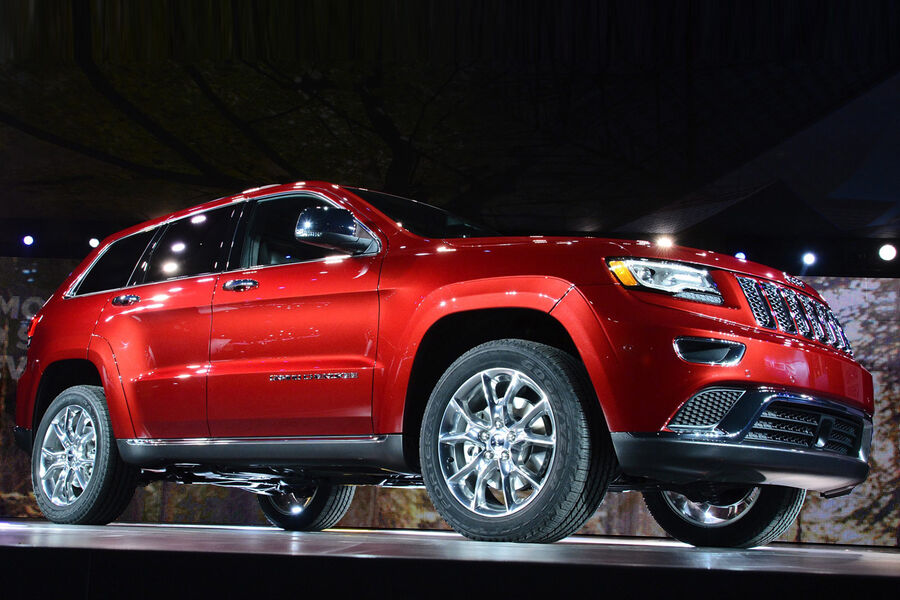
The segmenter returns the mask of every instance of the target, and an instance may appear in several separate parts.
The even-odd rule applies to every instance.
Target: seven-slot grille
[[[798,334],[828,345],[852,355],[852,348],[839,321],[828,307],[810,297],[780,285],[748,277],[738,276],[738,281],[757,323],[762,327],[779,330],[792,334]]]
[[[863,429],[860,420],[850,416],[840,416],[823,411],[811,406],[775,401],[765,409],[744,439],[748,441],[767,442],[806,448],[817,448],[845,455],[854,455],[858,450]]]

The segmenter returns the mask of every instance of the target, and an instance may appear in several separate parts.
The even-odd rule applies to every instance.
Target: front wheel
[[[458,358],[440,379],[426,406],[420,434],[420,456],[423,478],[432,501],[445,520],[459,533],[474,539],[498,541],[553,542],[576,532],[597,508],[607,488],[615,459],[598,404],[583,369],[574,358],[558,349],[530,341],[507,339],[484,343]]]
[[[727,547],[746,548],[765,545],[782,535],[795,520],[803,505],[806,491],[801,489],[773,486],[735,488],[718,494],[714,498],[691,497],[674,491],[643,491],[645,504],[656,521],[669,535],[683,542],[697,546]]]
[[[338,523],[350,507],[355,491],[354,487],[329,483],[325,481],[320,481],[306,488],[258,496],[258,502],[267,520],[276,527],[292,531],[318,531],[332,527]]]

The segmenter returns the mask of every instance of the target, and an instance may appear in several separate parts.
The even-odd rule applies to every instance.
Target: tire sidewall
[[[788,506],[796,502],[797,494],[804,491],[780,486],[760,486],[760,495],[745,515],[731,523],[715,527],[705,527],[691,523],[679,516],[663,497],[663,492],[656,491],[644,493],[646,504],[657,523],[671,536],[683,542],[697,546],[726,547],[750,547],[764,544],[779,536],[781,532],[773,536],[763,535],[773,522],[783,515]]]
[[[578,468],[586,469],[589,453],[580,458],[572,449],[579,447],[578,435],[588,435],[578,425],[582,409],[564,373],[543,362],[526,349],[510,346],[477,348],[454,362],[435,387],[427,404],[420,434],[420,455],[423,477],[432,500],[439,512],[453,526],[484,538],[503,537],[517,530],[527,531],[528,525],[535,522],[549,510],[565,503],[569,492],[566,482]],[[556,445],[550,474],[536,497],[513,514],[500,517],[490,517],[477,514],[459,504],[445,481],[440,463],[438,438],[440,424],[445,410],[454,392],[474,374],[490,368],[507,368],[522,371],[543,389],[552,407],[555,424]]]
[[[49,520],[59,523],[69,523],[81,521],[95,506],[108,481],[112,459],[111,444],[114,443],[110,423],[104,406],[98,405],[98,401],[91,392],[81,387],[74,387],[65,390],[53,401],[45,412],[35,436],[32,452],[32,481],[35,497],[40,510]],[[46,496],[40,483],[39,468],[44,439],[51,422],[56,415],[68,406],[79,406],[88,412],[95,425],[96,447],[96,456],[91,477],[86,488],[74,503],[64,507],[57,506]]]

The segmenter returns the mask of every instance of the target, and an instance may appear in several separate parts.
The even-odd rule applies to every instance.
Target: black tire
[[[266,519],[273,525],[289,531],[318,531],[335,526],[347,512],[352,502],[355,492],[355,487],[335,484],[325,481],[320,481],[309,488],[294,492],[256,496]]]
[[[616,464],[609,434],[595,395],[583,367],[573,357],[557,348],[524,340],[506,339],[488,342],[470,350],[452,364],[437,383],[427,403],[420,432],[420,458],[424,481],[432,502],[445,520],[458,532],[472,539],[496,541],[555,542],[577,531],[597,509],[609,485]],[[483,391],[480,401],[475,387],[465,410],[475,410],[482,401],[486,407],[478,413],[463,413],[453,398],[486,373],[491,391]],[[516,440],[516,427],[540,428],[545,439],[556,439],[550,450]],[[487,396],[492,394],[498,415],[508,420],[509,426],[487,415]],[[552,411],[521,425],[542,402],[545,397]],[[463,434],[445,431],[443,444],[437,440],[449,423],[467,429]],[[476,436],[482,442],[446,441],[462,434]],[[509,394],[513,382],[528,382]],[[450,484],[452,468],[457,476],[470,473]],[[490,488],[491,476],[504,489]],[[525,470],[537,487],[518,474]],[[527,461],[533,460],[540,468],[532,468]],[[485,422],[491,433],[479,429]],[[519,470],[512,474],[513,462]],[[477,472],[470,469],[478,462]]]
[[[687,497],[679,494],[666,496],[667,492],[653,491],[643,492],[644,502],[657,523],[671,536],[683,542],[696,546],[746,548],[765,545],[782,535],[795,520],[802,507],[807,491],[802,489],[774,486],[761,486],[757,488],[749,487],[737,494],[758,494],[753,502],[741,513],[712,526],[705,526],[680,514],[673,505],[683,502]],[[711,502],[714,507],[724,505]]]
[[[105,524],[117,518],[128,505],[133,495],[139,471],[135,467],[125,464],[119,456],[104,395],[103,388],[96,386],[79,385],[65,389],[48,407],[36,432],[32,453],[32,479],[36,501],[43,514],[52,522],[70,524]],[[69,422],[73,428],[62,427],[67,433],[47,432],[56,419],[56,425]],[[50,485],[59,481],[59,488]],[[80,434],[76,429],[82,424]]]

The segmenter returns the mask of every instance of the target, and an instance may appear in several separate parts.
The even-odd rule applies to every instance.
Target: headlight
[[[621,283],[627,287],[647,289],[667,293],[679,298],[712,304],[723,304],[723,298],[708,270],[676,262],[660,261],[640,259],[612,259],[607,262],[610,269]]]

